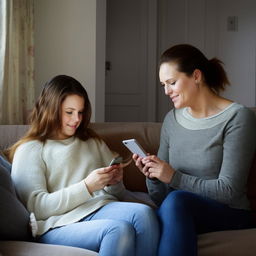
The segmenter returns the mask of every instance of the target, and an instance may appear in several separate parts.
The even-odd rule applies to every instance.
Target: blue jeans
[[[241,229],[250,227],[251,218],[250,211],[231,208],[214,200],[209,199],[189,192],[181,191],[177,190],[177,191],[170,192],[161,205],[157,212],[161,223],[161,235],[158,254],[160,256],[197,256],[197,234],[216,231],[234,229]]]
[[[156,255],[159,238],[159,224],[154,210],[148,206],[139,203],[117,202],[111,202],[92,214],[86,217],[79,222],[53,229],[44,234],[39,238],[39,242],[53,244],[65,245],[83,248],[99,252],[100,255],[105,256],[131,256],[135,255],[140,256],[145,255],[150,256]]]

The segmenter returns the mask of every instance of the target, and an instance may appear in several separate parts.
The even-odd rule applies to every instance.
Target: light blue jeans
[[[143,255],[152,256],[157,254],[157,250],[159,237],[159,227],[157,217],[153,209],[143,204],[123,202],[111,202],[92,214],[86,217],[79,222],[53,229],[42,235],[38,240],[39,242],[53,244],[65,245],[83,248],[98,252],[102,256],[141,256]]]

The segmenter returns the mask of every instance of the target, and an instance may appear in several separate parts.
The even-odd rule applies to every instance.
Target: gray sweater
[[[254,154],[256,146],[256,118],[254,113],[247,108],[237,103],[233,103],[221,112],[211,117],[198,119],[191,116],[186,109],[172,109],[166,116],[162,127],[161,134],[160,147],[158,153],[159,158],[169,163],[176,171],[169,185],[165,184],[158,180],[147,179],[147,185],[149,193],[153,201],[159,206],[169,192],[176,189],[188,191],[213,199],[228,205],[233,208],[250,209],[249,202],[246,195],[247,189],[247,179]]]

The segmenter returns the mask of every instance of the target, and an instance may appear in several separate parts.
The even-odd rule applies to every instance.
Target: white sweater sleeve
[[[37,219],[46,219],[52,216],[64,214],[82,204],[92,198],[85,185],[83,180],[79,182],[58,190],[52,193],[49,192],[47,188],[47,182],[45,174],[46,170],[46,166],[42,158],[42,143],[35,141],[31,141],[18,147],[15,154],[12,167],[12,177],[17,189],[18,194],[23,202],[27,207],[28,210],[35,213]]]

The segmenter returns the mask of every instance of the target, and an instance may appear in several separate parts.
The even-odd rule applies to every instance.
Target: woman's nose
[[[165,94],[167,95],[171,94],[172,91],[170,86],[167,84],[164,86]]]

